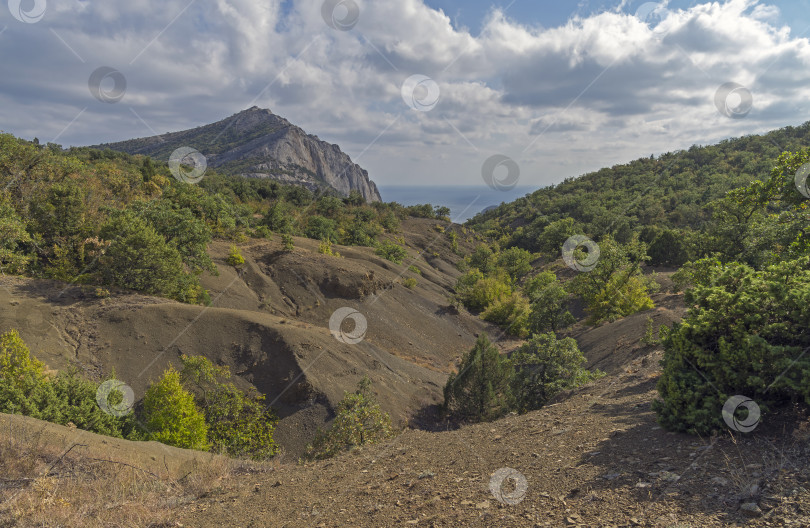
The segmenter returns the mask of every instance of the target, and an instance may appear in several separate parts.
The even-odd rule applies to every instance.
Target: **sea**
[[[378,185],[379,191],[384,202],[396,202],[404,206],[426,204],[445,206],[451,210],[450,218],[454,223],[462,223],[479,213],[489,208],[512,201],[536,190],[538,187],[524,186],[517,186],[508,190],[497,190],[485,185],[477,186],[402,186]]]

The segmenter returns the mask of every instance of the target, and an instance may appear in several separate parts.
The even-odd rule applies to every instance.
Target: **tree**
[[[262,223],[275,232],[285,234],[293,233],[293,207],[287,202],[279,200],[273,203],[268,209],[263,218]]]
[[[532,259],[532,255],[529,251],[516,247],[510,247],[500,253],[497,257],[497,265],[506,271],[514,283],[522,277],[529,273],[532,269],[531,263]]]
[[[570,283],[571,291],[581,296],[585,303],[589,315],[588,322],[592,324],[625,316],[654,306],[649,296],[650,289],[658,286],[653,280],[642,276],[640,268],[641,263],[648,259],[645,244],[636,239],[627,244],[620,244],[605,236],[599,243],[600,257],[592,271],[579,273]]]
[[[801,399],[810,405],[810,356],[806,355],[810,342],[806,329],[810,320],[810,261],[805,257],[772,265],[758,271],[747,265],[735,262],[724,264],[707,258],[698,268],[700,272],[691,274],[692,288],[686,291],[685,299],[689,309],[683,322],[675,324],[663,339],[664,348],[663,371],[657,387],[661,398],[653,403],[661,426],[671,430],[704,434],[722,427],[722,407],[730,396],[740,394],[752,399],[765,410],[770,406]]]
[[[317,215],[310,217],[304,234],[309,238],[317,240],[327,240],[331,242],[337,242],[338,236],[336,225],[334,220]]]
[[[182,387],[180,373],[171,366],[164,373],[161,379],[148,388],[143,399],[143,408],[145,424],[153,440],[177,447],[207,451],[211,448],[207,438],[208,430],[204,416],[196,406],[193,395]]]
[[[115,214],[101,229],[101,237],[109,242],[109,246],[100,261],[101,275],[107,283],[152,294],[171,296],[176,296],[180,294],[182,279],[185,274],[181,256],[175,247],[170,246],[145,220],[128,211],[123,211]]]
[[[494,272],[497,266],[497,256],[490,246],[483,244],[479,244],[471,255],[467,256],[467,261],[470,267],[471,268],[480,270],[484,275],[488,275]]]
[[[308,458],[321,459],[332,457],[341,451],[368,444],[373,444],[394,436],[389,414],[383,412],[369,391],[371,383],[368,377],[364,377],[358,384],[357,390],[353,393],[345,393],[343,400],[337,405],[337,414],[330,429],[325,432],[319,430],[314,440],[307,448],[306,454]]]
[[[231,245],[228,256],[226,259],[226,263],[236,268],[240,268],[245,262],[245,260],[241,253],[239,249],[236,245]]]
[[[663,230],[651,243],[648,250],[651,265],[661,266],[678,267],[687,261],[687,251],[683,233],[679,233],[673,230]]]
[[[16,212],[8,199],[0,193],[0,272],[10,274],[19,274],[23,272],[30,260],[29,256],[24,253],[23,245],[31,242],[31,238],[25,228],[25,223]]]
[[[582,368],[586,360],[573,338],[558,339],[552,331],[547,333],[535,335],[511,355],[511,360],[514,370],[514,375],[511,385],[515,408],[521,413],[540,408],[561,391],[577,387],[602,375],[600,372],[593,373]]]
[[[173,247],[179,252],[184,263],[194,272],[208,271],[216,274],[216,267],[207,252],[207,248],[212,238],[212,231],[204,221],[198,218],[188,209],[179,209],[174,207],[171,201],[164,199],[149,202],[135,201],[127,208],[142,218]]]
[[[44,364],[31,356],[29,350],[16,331],[13,330],[0,335],[0,412],[11,414],[20,414],[42,419],[46,416],[54,414],[53,404],[56,398],[53,388],[44,372]]]
[[[527,322],[528,330],[532,333],[541,333],[560,330],[574,323],[575,319],[568,309],[568,302],[570,295],[559,281],[553,272],[548,271],[539,274],[527,283],[525,290],[530,299],[531,307]]]
[[[511,375],[511,367],[507,358],[501,355],[497,348],[491,344],[486,334],[482,333],[471,350],[463,357],[458,373],[451,374],[444,388],[444,411],[460,421],[487,421],[499,417],[508,410],[509,390],[509,383]]]
[[[227,366],[217,366],[203,356],[190,357],[185,355],[181,358],[183,366],[181,373],[181,380],[185,388],[192,393],[205,418],[208,429],[208,437],[213,450],[226,452],[232,456],[260,459],[270,458],[278,452],[273,436],[278,419],[272,409],[264,406],[264,396],[254,392],[247,394],[241,391],[230,381],[231,373]]]

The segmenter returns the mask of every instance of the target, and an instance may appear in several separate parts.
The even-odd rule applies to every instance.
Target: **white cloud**
[[[357,1],[361,16],[352,31],[329,29],[321,15],[322,0],[297,0],[285,11],[280,0],[217,0],[210,2],[135,0],[126,3],[50,0],[45,18],[37,24],[21,24],[0,8],[0,54],[0,129],[20,135],[71,144],[104,142],[192,127],[223,118],[253,104],[268,108],[355,156],[377,182],[480,184],[480,164],[493,153],[506,153],[521,164],[522,184],[548,184],[588,170],[721,137],[759,132],[803,121],[810,94],[810,42],[778,25],[779,10],[765,1],[743,0],[706,2],[684,10],[673,10],[654,28],[620,9],[576,16],[560,27],[542,28],[519,24],[502,11],[492,10],[477,37],[453,24],[448,14],[426,7],[421,0],[386,2]],[[440,101],[430,113],[411,110],[401,101],[400,85],[414,73],[432,77],[441,89]],[[91,72],[101,65],[117,68],[127,77],[127,94],[117,105],[94,100],[86,84]],[[725,119],[714,106],[714,91],[728,80],[745,85],[753,95],[753,109],[744,119]]]

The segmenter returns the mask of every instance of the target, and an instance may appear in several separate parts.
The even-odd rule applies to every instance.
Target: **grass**
[[[163,469],[157,473],[138,467],[120,455],[104,458],[81,443],[81,436],[67,449],[48,441],[44,428],[35,431],[17,424],[0,431],[0,458],[3,467],[0,479],[0,517],[2,526],[27,527],[120,526],[145,527],[171,526],[169,522],[176,514],[173,510],[177,505],[196,499],[218,487],[221,481],[236,473],[246,471],[267,470],[272,463],[259,464],[216,456],[184,467],[175,474]]]

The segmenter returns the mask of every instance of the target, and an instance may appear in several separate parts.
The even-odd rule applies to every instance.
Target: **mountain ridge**
[[[382,201],[376,185],[369,177],[367,171],[355,163],[336,145],[324,141],[269,110],[255,106],[216,122],[190,129],[154,136],[96,145],[92,147],[145,155],[164,161],[179,147],[192,147],[206,156],[208,166],[223,174],[272,179],[281,183],[299,185],[311,190],[331,189],[344,196],[355,190],[368,202]]]

